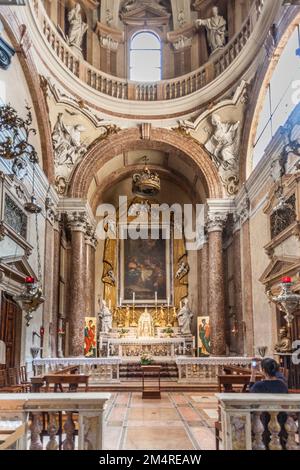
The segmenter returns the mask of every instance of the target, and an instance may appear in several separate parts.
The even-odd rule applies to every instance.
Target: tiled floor
[[[105,449],[110,450],[190,450],[194,449],[201,450],[215,450],[214,424],[217,417],[217,401],[213,394],[203,393],[163,393],[161,400],[143,400],[138,392],[128,393],[113,394],[106,411],[104,438]]]

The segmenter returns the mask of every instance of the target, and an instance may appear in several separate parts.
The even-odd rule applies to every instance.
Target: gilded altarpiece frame
[[[119,220],[119,216],[117,211],[117,217],[116,238],[111,238],[107,237],[104,248],[102,281],[104,285],[103,293],[103,297],[114,312],[116,309],[133,303],[133,298],[125,298],[120,287],[124,273],[119,271],[125,268],[121,261],[122,255],[122,243],[124,240],[119,240],[119,231],[122,230]],[[180,276],[177,275],[179,266],[184,265],[188,266],[188,257],[184,238],[178,239],[173,239],[173,221],[171,215],[171,239],[166,241],[166,259],[168,266],[169,273],[167,277],[169,284],[164,298],[158,298],[158,304],[167,304],[169,296],[170,305],[178,309],[182,300],[188,296],[188,278],[189,268]],[[136,298],[136,305],[137,309],[146,306],[155,306],[155,291],[153,291],[150,299],[140,299]],[[145,205],[158,204],[158,202],[153,200],[149,201],[137,197],[132,200],[128,206],[128,212],[132,205],[141,203]],[[135,217],[128,217],[129,222],[133,221]],[[164,229],[164,227],[161,223],[159,228]],[[151,227],[150,222],[150,214],[149,217],[149,227]],[[109,232],[108,225],[105,229]],[[121,300],[122,305],[120,305],[120,296]]]

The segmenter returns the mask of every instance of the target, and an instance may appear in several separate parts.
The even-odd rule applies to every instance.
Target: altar
[[[142,354],[148,354],[154,357],[175,358],[178,356],[186,354],[187,346],[185,339],[183,337],[167,338],[127,338],[108,338],[107,343],[107,348],[108,356],[127,357],[141,357]]]

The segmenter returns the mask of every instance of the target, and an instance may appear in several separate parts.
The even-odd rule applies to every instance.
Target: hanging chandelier
[[[160,191],[161,185],[159,176],[157,173],[150,170],[147,165],[149,159],[145,156],[143,159],[145,163],[144,167],[142,171],[134,174],[132,178],[132,191],[133,193],[143,197],[156,196]]]
[[[25,283],[23,291],[18,295],[14,297],[14,300],[19,303],[20,307],[26,312],[25,318],[26,322],[26,326],[30,326],[30,322],[33,318],[32,313],[37,310],[40,305],[45,301],[40,283],[36,281],[33,277],[25,277]]]
[[[300,305],[300,295],[292,291],[293,283],[291,277],[284,277],[281,281],[281,291],[278,296],[273,296],[270,290],[267,290],[266,293],[270,301],[274,303],[279,307],[280,311],[285,314],[284,318],[287,323],[288,328],[291,328],[291,325],[294,319],[294,315],[293,315]]]

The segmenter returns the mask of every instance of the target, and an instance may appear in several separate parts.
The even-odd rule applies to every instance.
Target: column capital
[[[85,211],[76,211],[78,212],[67,213],[67,224],[71,231],[76,232],[77,232],[87,233],[88,219]]]
[[[222,232],[228,217],[227,214],[219,213],[217,213],[213,212],[215,213],[209,213],[207,217],[207,229],[208,233],[215,232]]]

